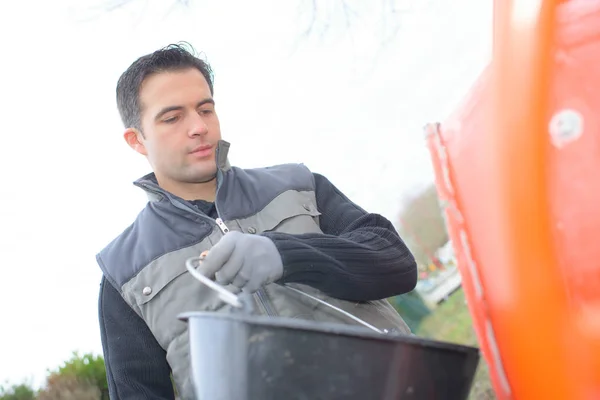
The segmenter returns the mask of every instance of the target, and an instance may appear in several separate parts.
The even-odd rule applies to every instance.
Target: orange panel
[[[483,353],[489,364],[495,389],[499,397],[505,399],[600,399],[600,247],[595,244],[596,233],[600,231],[600,125],[600,81],[600,1],[573,0],[568,2],[497,0],[495,10],[494,61],[481,76],[457,111],[441,125],[428,125],[428,144],[434,164],[439,194],[446,207],[450,235],[456,251],[465,291]]]

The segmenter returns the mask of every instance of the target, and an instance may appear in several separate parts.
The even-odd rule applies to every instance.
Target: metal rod
[[[330,304],[325,301],[304,292],[292,287],[288,285],[283,285],[287,288],[293,291],[309,298],[329,307],[334,310],[359,323],[379,333],[386,333],[381,330],[373,326],[353,315],[337,307]]]
[[[202,259],[202,257],[193,257],[186,260],[186,267],[190,274],[195,278],[207,286],[216,291],[221,299],[227,303],[235,307],[239,308],[243,307],[242,303],[239,299],[238,296],[232,293],[219,284],[213,281],[199,272],[194,265],[194,262],[200,262]]]

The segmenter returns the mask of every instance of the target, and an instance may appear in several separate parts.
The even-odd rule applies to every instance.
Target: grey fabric
[[[216,151],[216,161],[217,169],[221,171],[227,171],[230,167],[227,157],[230,145],[227,141],[220,140],[217,146]]]
[[[314,191],[314,183],[311,171],[301,164],[285,164],[272,167],[253,169],[244,169],[233,167],[223,174],[223,178],[216,196],[216,203],[218,204],[220,217],[224,220],[243,219],[256,214],[264,208],[277,197],[288,190],[299,191]]]
[[[315,195],[314,191],[308,191],[288,190],[280,194],[276,197],[258,213],[241,219],[235,220],[241,230],[248,233],[256,231],[256,227],[263,227],[262,231],[276,231],[293,234],[312,233],[321,233],[319,226],[319,218],[320,213],[317,208]]]
[[[168,200],[164,199],[160,201],[150,202],[138,216],[133,224],[99,253],[97,259],[107,279],[118,289],[136,275],[151,262],[176,249],[189,247],[201,242],[215,227],[212,220],[208,218],[204,218],[168,205]]]

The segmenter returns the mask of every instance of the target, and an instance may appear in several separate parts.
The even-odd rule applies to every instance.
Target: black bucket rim
[[[283,328],[322,333],[326,333],[363,339],[394,342],[405,342],[403,343],[434,349],[467,353],[473,356],[480,357],[481,353],[479,348],[474,346],[442,341],[418,336],[413,334],[409,335],[396,333],[392,332],[388,333],[379,333],[372,331],[365,327],[361,326],[329,322],[307,320],[285,317],[280,317],[274,318],[269,316],[259,315],[249,315],[241,313],[226,313],[202,311],[190,311],[178,314],[178,319],[187,323],[192,319],[222,319],[251,324],[279,328]]]

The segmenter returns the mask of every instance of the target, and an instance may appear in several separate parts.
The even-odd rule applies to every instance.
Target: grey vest
[[[97,260],[107,280],[119,291],[126,302],[146,323],[161,346],[165,349],[181,399],[194,399],[190,370],[187,324],[177,319],[178,314],[189,311],[207,311],[226,312],[230,308],[219,299],[214,291],[194,279],[186,270],[185,261],[212,247],[224,235],[216,221],[199,212],[187,202],[161,189],[151,174],[135,182],[148,193],[151,200],[138,216],[132,225],[97,255]],[[257,169],[242,169],[229,166],[227,160],[228,142],[221,141],[217,149],[218,180],[215,204],[220,218],[229,229],[255,234],[267,231],[276,231],[294,234],[321,232],[312,173],[303,165],[289,164]],[[259,313],[285,317],[352,324],[356,322],[314,301],[277,284],[269,284],[255,294],[255,307]],[[346,311],[381,329],[394,330],[407,334],[411,331],[386,299],[362,303],[355,303],[332,298],[307,285],[293,285],[299,289]]]

